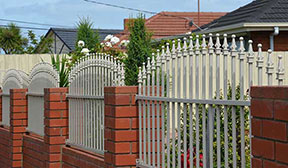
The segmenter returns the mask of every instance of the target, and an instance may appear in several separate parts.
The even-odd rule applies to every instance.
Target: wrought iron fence
[[[56,69],[52,65],[48,63],[42,62],[43,63],[36,64],[31,71],[29,77],[29,83],[27,97],[28,95],[28,125],[27,129],[32,132],[42,136],[44,136],[44,88],[52,88],[59,87],[59,74]]]
[[[69,138],[67,142],[69,144],[102,154],[104,154],[104,86],[119,86],[124,85],[124,65],[111,56],[100,53],[90,54],[78,61],[72,69],[69,78],[70,85],[68,99],[69,97]]]
[[[8,126],[10,126],[10,89],[25,88],[27,88],[29,82],[28,77],[28,76],[25,72],[13,69],[9,69],[5,74],[2,85],[3,85],[2,100],[2,122],[1,124]]]
[[[147,64],[143,63],[143,67],[139,73],[139,93],[136,98],[139,104],[139,159],[136,166],[143,167],[198,167],[250,167],[250,140],[251,136],[250,123],[250,110],[249,89],[251,85],[270,85],[273,83],[283,84],[284,76],[284,68],[282,62],[282,56],[278,55],[278,63],[275,69],[272,61],[272,51],[268,50],[266,66],[266,75],[263,71],[264,65],[264,59],[262,50],[260,45],[257,53],[253,52],[251,39],[248,43],[248,52],[244,47],[244,39],[240,36],[239,41],[240,46],[236,46],[236,36],[232,34],[230,46],[228,44],[227,34],[223,36],[221,46],[219,33],[213,38],[211,33],[209,37],[208,47],[206,41],[206,36],[203,34],[202,45],[198,35],[195,42],[191,37],[188,44],[187,39],[183,39],[183,46],[180,40],[174,42],[171,51],[168,43],[166,47],[162,47],[162,53],[158,50],[157,55],[152,55],[152,60],[148,59]]]

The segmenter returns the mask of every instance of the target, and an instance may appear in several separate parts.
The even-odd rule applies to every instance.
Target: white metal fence
[[[42,62],[34,66],[34,67],[31,71],[29,76],[29,80],[28,93],[27,92],[28,98],[28,130],[39,135],[44,136],[44,88],[50,88],[59,87],[59,73],[54,68],[51,64]]]
[[[2,91],[2,124],[8,126],[10,126],[10,89],[27,88],[28,84],[28,76],[25,72],[13,69],[9,69],[4,76],[3,83],[2,81],[3,86]]]
[[[111,56],[100,53],[92,54],[82,59],[72,68],[69,79],[70,84],[68,97],[69,99],[69,137],[68,144],[76,146],[102,154],[104,154],[104,87],[107,86],[124,85],[124,68],[122,63],[118,62]]]
[[[152,60],[148,59],[148,63],[141,68],[139,74],[139,95],[136,96],[139,104],[139,159],[136,166],[143,167],[185,167],[183,168],[192,167],[250,167],[250,110],[249,89],[251,85],[270,85],[273,83],[283,84],[284,76],[284,68],[282,62],[282,56],[278,55],[278,62],[273,64],[272,61],[272,52],[268,51],[266,62],[264,60],[260,44],[258,52],[253,52],[252,45],[252,41],[249,41],[249,47],[247,52],[245,51],[243,38],[239,38],[239,42],[240,46],[236,46],[236,38],[233,34],[232,39],[228,47],[227,35],[224,35],[221,46],[219,33],[214,40],[210,34],[208,45],[204,34],[201,45],[198,35],[195,42],[190,37],[189,44],[185,38],[182,45],[180,40],[174,41],[171,51],[168,43],[166,49],[162,47],[162,54],[158,51],[157,55],[152,55]],[[256,75],[257,83],[254,79],[253,74]]]

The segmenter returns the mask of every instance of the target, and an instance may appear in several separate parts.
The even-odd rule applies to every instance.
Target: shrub
[[[137,85],[138,73],[138,67],[142,66],[142,62],[147,62],[147,58],[152,56],[151,55],[151,33],[147,32],[145,25],[145,19],[143,15],[139,13],[138,19],[132,19],[134,20],[129,22],[129,28],[130,32],[129,41],[130,41],[127,47],[127,52],[128,56],[125,60],[125,84],[128,85]]]

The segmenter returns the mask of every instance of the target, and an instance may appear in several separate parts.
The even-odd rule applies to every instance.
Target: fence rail
[[[100,53],[91,54],[82,59],[72,68],[69,79],[70,84],[68,97],[69,101],[69,139],[66,143],[99,153],[104,155],[104,87],[113,85],[118,86],[124,85],[124,65],[111,56]]]
[[[169,44],[162,48],[162,53],[158,49],[156,57],[153,53],[152,60],[149,58],[147,64],[143,63],[143,67],[140,70],[138,78],[139,88],[139,95],[136,96],[139,104],[139,159],[137,163],[138,167],[198,167],[250,167],[250,110],[249,89],[251,85],[270,85],[273,83],[283,84],[284,76],[284,70],[282,56],[278,55],[278,63],[275,68],[272,61],[272,50],[268,51],[266,66],[266,76],[264,73],[264,58],[260,44],[257,52],[253,52],[251,39],[249,42],[249,47],[247,52],[244,47],[244,39],[240,36],[239,41],[240,46],[236,46],[236,36],[232,34],[230,46],[228,44],[227,34],[223,36],[222,45],[220,42],[220,36],[218,33],[215,40],[210,33],[207,47],[206,37],[204,34],[201,43],[198,35],[194,42],[190,36],[189,44],[185,38],[182,45],[180,40],[174,41],[171,50]],[[256,81],[254,76],[256,70]],[[271,78],[275,75],[278,78]]]

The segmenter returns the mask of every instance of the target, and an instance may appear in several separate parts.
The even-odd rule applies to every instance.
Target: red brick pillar
[[[105,163],[106,167],[135,167],[138,156],[139,151],[138,150],[138,111],[137,105],[135,101],[135,96],[137,92],[138,87],[134,86],[127,86],[123,87],[105,87],[104,91],[105,107],[105,151]]]
[[[66,99],[66,95],[68,92],[68,88],[49,88],[44,90],[45,110],[44,115],[45,119],[44,120],[45,127],[44,136],[45,148],[46,152],[45,162],[47,168],[61,168],[61,147],[65,145],[65,141],[68,136],[68,100]]]
[[[252,156],[253,154],[252,163],[252,168],[284,168],[288,167],[288,87],[252,87],[251,92],[252,101],[251,99],[252,132]]]
[[[10,124],[11,146],[12,150],[11,157],[12,163],[11,167],[22,167],[22,157],[23,135],[26,131],[27,124],[28,106],[27,98],[26,94],[28,90],[26,89],[11,89],[10,92]]]

